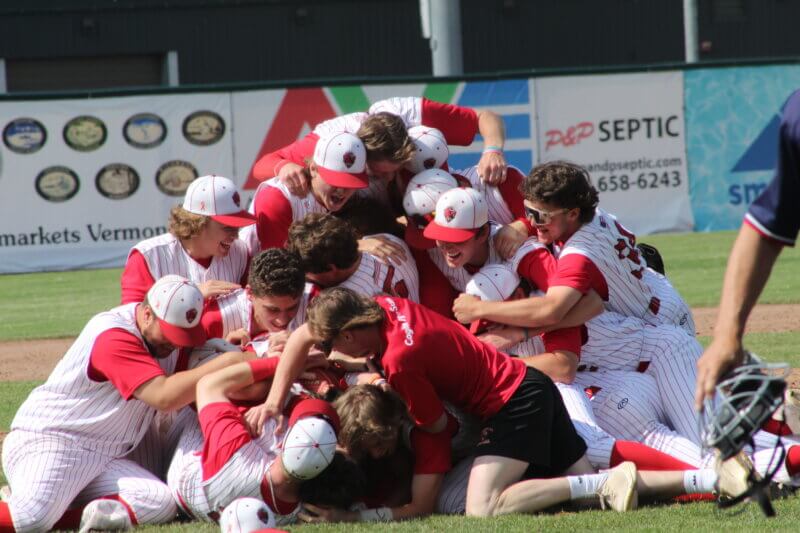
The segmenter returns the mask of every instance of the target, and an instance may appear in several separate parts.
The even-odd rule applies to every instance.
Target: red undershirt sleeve
[[[413,428],[411,432],[411,444],[414,455],[414,474],[443,474],[449,471],[451,467],[451,446],[450,442],[451,436],[447,431],[434,434],[429,433],[417,428]]]
[[[557,349],[571,352],[580,357],[581,346],[582,342],[581,327],[572,327],[554,330],[542,334],[542,338],[546,352],[554,353]]]
[[[448,104],[444,104],[423,98],[421,105],[421,119],[422,125],[439,129],[443,133],[449,145],[470,146],[478,132],[478,117],[476,111],[470,108]]]
[[[205,405],[198,414],[199,421],[204,438],[204,443],[202,453],[202,480],[206,481],[215,475],[240,448],[252,440],[245,426],[238,408],[231,403],[223,402],[216,402]]]
[[[257,232],[262,251],[271,248],[284,248],[288,235],[288,230],[293,218],[291,205],[289,201],[278,188],[268,186],[263,188],[262,192],[258,195],[254,209],[257,222]]]
[[[565,286],[573,288],[585,295],[590,289],[594,289],[604,300],[608,300],[608,288],[604,276],[593,262],[587,257],[577,253],[573,253],[563,257],[557,261],[557,270],[550,280],[550,286]]]
[[[124,304],[143,301],[148,291],[155,281],[149,270],[144,256],[137,250],[133,250],[130,254],[126,262],[121,278],[121,304]]]
[[[201,320],[201,324],[208,338],[223,338],[223,320],[217,299],[209,299],[204,302],[204,308]]]
[[[308,134],[303,138],[273,152],[267,154],[260,159],[253,167],[253,174],[255,178],[262,181],[277,176],[281,167],[290,162],[303,166],[305,166],[305,160],[311,158],[319,136],[312,132]]]
[[[536,248],[525,256],[520,262],[517,270],[519,275],[534,285],[540,291],[546,292],[550,285],[550,278],[555,272],[557,267],[556,260],[548,250],[544,248]]]
[[[98,382],[110,381],[125,400],[130,400],[137,388],[148,381],[165,373],[153,356],[148,352],[140,339],[130,332],[120,328],[114,328],[103,332],[97,337],[91,351],[88,372],[88,377],[92,380]]]

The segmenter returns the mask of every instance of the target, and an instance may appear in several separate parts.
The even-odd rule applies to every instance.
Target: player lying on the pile
[[[125,457],[140,442],[157,412],[176,411],[194,400],[196,382],[205,374],[253,356],[232,353],[192,370],[176,371],[181,348],[203,344],[205,337],[200,322],[204,297],[195,285],[178,276],[165,276],[151,287],[144,302],[127,304],[97,315],[91,319],[44,384],[36,388],[18,410],[3,445],[3,464],[11,492],[10,500],[0,503],[0,531],[40,531],[54,528],[81,528],[110,529],[128,527],[132,524],[161,523],[172,520],[176,513],[175,504],[166,485],[155,476]]]
[[[350,476],[349,471],[356,467],[342,458],[334,462],[339,421],[333,406],[321,400],[309,399],[297,402],[290,412],[288,426],[279,428],[277,419],[269,419],[259,437],[252,437],[241,416],[244,409],[234,404],[230,398],[243,389],[272,377],[279,358],[265,358],[231,366],[208,375],[197,384],[197,406],[199,423],[189,424],[182,434],[168,474],[168,484],[181,508],[192,518],[215,522],[225,507],[239,497],[253,497],[261,499],[274,511],[278,525],[293,523],[299,508],[302,485],[320,483],[319,475],[328,468],[337,468],[336,476],[327,476],[320,481],[338,485],[349,480],[359,480],[358,475]],[[318,487],[309,492],[321,492]]]
[[[244,284],[249,257],[245,244],[237,238],[240,228],[255,224],[255,217],[241,207],[239,193],[234,182],[225,177],[210,175],[198,178],[189,185],[182,206],[172,207],[169,218],[169,232],[137,243],[130,251],[121,277],[122,303],[141,302],[156,279],[169,274],[180,275],[197,284],[206,299],[228,293]]]
[[[586,447],[571,423],[555,386],[547,376],[517,359],[511,358],[476,340],[459,325],[406,299],[384,297],[365,298],[345,288],[324,290],[309,309],[308,322],[290,336],[266,403],[250,411],[250,425],[258,428],[264,417],[275,416],[295,375],[303,368],[309,347],[320,342],[337,351],[357,357],[375,354],[390,384],[407,403],[412,420],[421,429],[435,435],[453,429],[454,419],[446,414],[442,400],[482,419],[484,424],[471,469],[466,499],[466,512],[470,515],[484,516],[514,512],[533,512],[570,499],[596,498],[598,490],[609,505],[621,511],[635,507],[638,480],[643,480],[643,494],[653,489],[667,498],[684,492],[684,472],[636,474],[634,463],[623,463],[611,473],[596,474],[584,454]],[[442,476],[430,475],[412,481],[412,493],[435,495]],[[384,519],[409,517],[423,506],[412,508],[381,509],[369,514],[369,519]],[[716,480],[712,471],[703,472],[700,491],[708,492]],[[381,442],[378,451],[390,445]]]

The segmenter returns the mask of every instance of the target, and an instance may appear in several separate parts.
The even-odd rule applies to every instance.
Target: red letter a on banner
[[[272,152],[297,140],[305,124],[309,124],[312,127],[325,120],[332,118],[336,115],[322,88],[299,88],[297,89],[288,89],[283,99],[255,160],[252,165],[243,189],[255,189],[260,182],[253,177],[253,169],[256,162],[268,153]]]

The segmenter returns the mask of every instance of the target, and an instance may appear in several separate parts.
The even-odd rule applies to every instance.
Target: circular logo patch
[[[115,200],[124,199],[129,197],[135,193],[139,186],[140,181],[138,173],[131,167],[127,165],[115,163],[104,166],[98,173],[95,180],[95,184],[98,191],[107,198]]]
[[[184,120],[182,128],[183,134],[187,141],[195,145],[202,146],[206,146],[211,145],[219,141],[224,135],[226,126],[222,117],[218,114],[211,111],[204,110],[192,113]]]
[[[69,168],[62,166],[52,166],[41,171],[38,175],[35,181],[35,188],[38,194],[47,201],[56,202],[61,202],[69,200],[77,194],[80,184],[77,174]]]
[[[156,184],[160,191],[170,196],[183,196],[191,182],[198,177],[198,173],[195,167],[186,161],[174,160],[165,163],[158,168],[156,175]]]
[[[85,115],[73,118],[66,124],[63,130],[63,137],[66,144],[77,151],[86,152],[95,150],[104,144],[107,138],[107,130],[105,124],[99,119],[92,116]]]
[[[47,137],[47,132],[43,125],[37,120],[30,118],[18,118],[8,123],[3,130],[3,141],[8,148],[14,152],[22,154],[27,154],[35,152],[42,148],[46,141]]]
[[[129,144],[137,148],[152,148],[161,144],[167,136],[167,127],[163,120],[157,115],[150,113],[141,113],[132,116],[126,122],[123,127],[123,133],[124,137]]]

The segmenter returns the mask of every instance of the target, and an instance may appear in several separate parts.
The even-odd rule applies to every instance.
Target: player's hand
[[[323,507],[307,503],[303,503],[301,511],[297,515],[300,520],[307,523],[338,522],[347,522],[358,521],[357,513],[332,507]]]
[[[358,249],[362,252],[367,252],[381,260],[387,261],[391,263],[398,264],[407,261],[406,252],[402,245],[389,239],[385,236],[377,235],[372,237],[363,238],[358,241]]]
[[[703,407],[703,402],[706,398],[711,399],[714,395],[716,385],[724,374],[742,362],[744,358],[744,352],[740,341],[715,338],[697,362],[697,378],[695,396],[695,409],[700,412]]]
[[[278,331],[269,335],[269,343],[267,352],[269,357],[280,356],[284,349],[290,333],[288,330]]]
[[[479,313],[479,309],[481,301],[479,298],[462,292],[455,300],[452,307],[454,315],[457,321],[463,324],[468,324],[478,319],[482,318]]]
[[[495,248],[499,253],[503,259],[508,259],[512,257],[520,246],[528,237],[527,232],[521,232],[512,224],[503,225],[494,236],[494,244]]]
[[[255,437],[260,436],[263,431],[265,422],[271,418],[275,418],[277,422],[275,433],[276,436],[282,434],[284,430],[283,423],[283,416],[279,407],[264,402],[263,404],[253,407],[246,411],[244,417],[246,425],[251,435]]]
[[[225,339],[226,342],[242,347],[247,345],[251,340],[249,335],[247,331],[243,328],[239,328],[239,329],[229,332]]]
[[[479,340],[494,347],[500,351],[503,351],[523,341],[525,337],[523,328],[513,327],[497,327],[489,330],[485,333],[478,336]]]
[[[477,170],[478,174],[484,182],[490,185],[497,185],[504,182],[506,178],[507,168],[508,165],[502,152],[484,152],[479,161]]]
[[[307,195],[309,191],[310,183],[309,176],[305,167],[292,162],[288,162],[283,165],[278,172],[278,176],[280,180],[289,190],[295,196],[303,197]]]
[[[197,285],[204,299],[215,298],[229,294],[233,291],[241,288],[241,285],[236,283],[218,280],[210,280]]]

